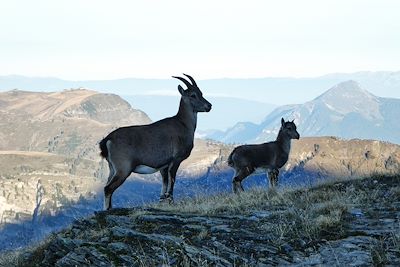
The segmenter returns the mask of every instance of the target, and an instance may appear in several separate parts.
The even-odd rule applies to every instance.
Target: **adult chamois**
[[[236,194],[240,190],[244,190],[241,182],[250,175],[257,169],[262,169],[268,172],[269,183],[271,187],[276,186],[278,181],[279,169],[287,162],[291,145],[291,139],[299,139],[300,136],[296,129],[296,124],[292,121],[285,122],[283,118],[281,120],[281,127],[277,137],[276,141],[261,144],[251,145],[244,145],[236,147],[229,156],[228,161],[228,165],[234,168],[235,172],[232,183],[233,183],[233,190]]]
[[[212,105],[203,96],[195,81],[191,76],[184,74],[192,83],[181,77],[172,77],[181,80],[187,87],[186,91],[181,85],[178,85],[178,90],[181,95],[179,110],[175,116],[163,119],[148,125],[132,126],[119,128],[112,132],[100,142],[101,156],[107,160],[110,172],[107,184],[104,188],[105,199],[104,200],[104,208],[107,210],[112,208],[112,195],[117,188],[121,185],[132,172],[142,174],[148,174],[160,171],[163,183],[161,192],[160,201],[166,200],[173,203],[173,190],[177,171],[182,161],[189,157],[193,147],[194,135],[197,122],[197,112],[210,112]]]

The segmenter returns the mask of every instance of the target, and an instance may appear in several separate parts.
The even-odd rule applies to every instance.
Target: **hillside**
[[[97,143],[105,134],[115,127],[136,124],[146,124],[151,121],[146,114],[139,110],[133,108],[125,101],[116,95],[102,94],[90,90],[78,89],[76,90],[65,90],[61,92],[49,93],[28,92],[16,90],[0,93],[0,150],[15,150],[48,152],[67,156],[98,160]]]
[[[395,177],[379,177],[324,184],[311,188],[268,190],[256,189],[240,195],[226,194],[192,200],[184,200],[173,206],[158,205],[134,209],[115,209],[108,212],[100,212],[93,216],[74,222],[70,227],[50,237],[39,246],[23,251],[18,251],[3,255],[0,259],[0,264],[19,266],[162,266],[231,266],[236,265],[254,266],[277,265],[308,266],[322,265],[327,266],[353,266],[390,265],[395,266],[400,264],[400,238],[399,233],[400,199],[399,176]]]
[[[385,141],[400,144],[400,127],[396,120],[400,115],[400,99],[395,99],[378,97],[361,88],[357,82],[351,81],[346,81],[336,85],[315,99],[306,103],[297,105],[288,105],[279,107],[265,117],[264,121],[260,124],[243,123],[239,123],[226,131],[211,135],[209,137],[223,142],[256,143],[275,139],[280,127],[279,121],[283,117],[288,120],[295,119],[299,133],[303,136],[335,136],[348,139],[353,138],[372,139]]]

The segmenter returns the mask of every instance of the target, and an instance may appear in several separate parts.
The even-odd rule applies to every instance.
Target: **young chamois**
[[[182,161],[189,157],[193,147],[194,135],[197,122],[197,112],[210,112],[212,105],[203,96],[195,81],[191,76],[184,74],[192,83],[181,77],[172,76],[182,81],[187,87],[186,91],[178,84],[178,90],[181,95],[179,110],[175,116],[163,119],[148,125],[132,126],[119,128],[112,132],[100,142],[101,156],[107,160],[110,172],[107,184],[104,188],[105,197],[104,202],[104,207],[107,211],[112,208],[112,195],[117,188],[121,185],[132,172],[142,174],[148,174],[160,171],[163,181],[160,201],[166,200],[173,203],[173,190],[177,171]]]
[[[285,122],[283,118],[281,120],[281,127],[277,137],[276,141],[254,145],[244,145],[236,147],[229,156],[228,161],[228,165],[234,168],[235,172],[232,183],[233,183],[233,191],[237,193],[244,190],[241,182],[257,169],[262,169],[268,172],[269,183],[271,187],[276,186],[278,181],[279,169],[287,162],[291,145],[291,139],[299,139],[300,136],[296,129],[296,124],[292,121]]]

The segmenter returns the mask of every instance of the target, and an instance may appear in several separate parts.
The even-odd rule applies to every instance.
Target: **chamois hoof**
[[[168,204],[173,204],[174,202],[174,200],[172,196],[171,196],[167,198]]]
[[[174,202],[173,196],[167,193],[165,195],[161,196],[160,197],[159,201],[160,203],[164,203],[173,204]]]
[[[173,204],[174,201],[173,196],[172,194],[167,193],[166,195],[165,193],[166,200],[168,203],[169,204]]]
[[[232,185],[233,185],[233,191],[235,194],[239,194],[239,193],[244,191],[244,190],[240,182],[234,181]]]

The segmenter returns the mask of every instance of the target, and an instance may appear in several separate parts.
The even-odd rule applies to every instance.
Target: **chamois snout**
[[[199,98],[199,100],[200,100],[198,104],[199,104],[198,107],[197,111],[200,112],[209,112],[211,110],[212,106],[212,104],[208,101],[201,95]]]
[[[208,112],[211,110],[212,106],[212,104],[208,102],[207,103],[205,106],[205,111]]]

